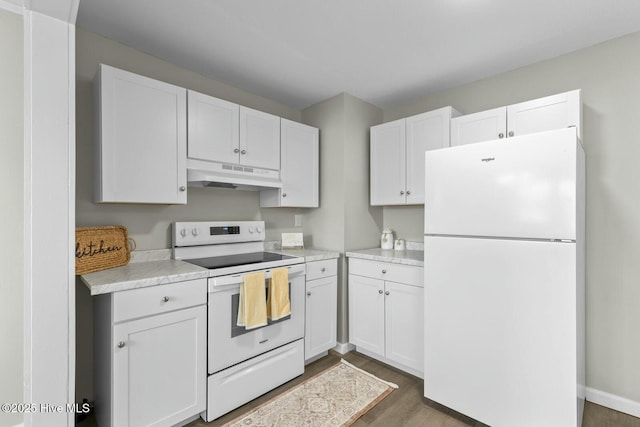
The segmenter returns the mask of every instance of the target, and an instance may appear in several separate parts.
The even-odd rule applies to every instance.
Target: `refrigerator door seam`
[[[576,243],[576,240],[568,239],[557,239],[535,238],[523,238],[511,237],[489,236],[460,235],[446,234],[425,234],[426,237],[439,237],[454,238],[477,239],[500,240],[525,241],[531,241],[563,243]]]

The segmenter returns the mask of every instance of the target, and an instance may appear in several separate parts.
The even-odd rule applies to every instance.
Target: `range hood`
[[[257,168],[234,164],[195,161],[189,160],[187,164],[187,182],[190,187],[198,187],[223,188],[258,191],[262,190],[282,188],[282,184],[279,171]]]

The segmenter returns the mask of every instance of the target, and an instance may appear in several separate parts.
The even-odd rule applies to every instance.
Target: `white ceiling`
[[[302,109],[339,93],[345,92],[384,108],[455,86],[546,59],[640,30],[640,1],[633,0],[80,0],[77,25],[183,67],[295,108]]]

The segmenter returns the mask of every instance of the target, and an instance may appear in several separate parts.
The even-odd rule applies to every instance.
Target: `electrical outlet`
[[[304,217],[300,214],[295,214],[294,217],[294,226],[297,227],[301,227],[302,225],[302,217]]]

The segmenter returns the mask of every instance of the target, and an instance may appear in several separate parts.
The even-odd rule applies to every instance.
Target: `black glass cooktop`
[[[292,259],[296,257],[266,252],[256,252],[254,253],[249,253],[215,257],[184,260],[186,262],[201,266],[208,269],[213,269],[253,264],[262,263]]]

